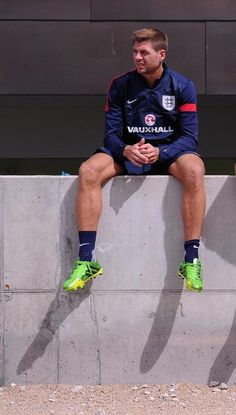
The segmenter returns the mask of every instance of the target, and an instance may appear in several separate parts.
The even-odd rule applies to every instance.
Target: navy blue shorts
[[[121,162],[122,161],[116,159],[112,154],[110,150],[104,147],[101,147],[97,150],[96,150],[94,154],[99,153],[104,153],[112,157],[117,164],[124,168],[124,173],[130,175],[165,175],[169,174],[168,171],[170,165],[178,159],[181,155],[186,154],[194,154],[200,157],[199,154],[193,151],[187,151],[178,153],[176,156],[166,161],[158,161],[154,163],[150,164],[146,164],[140,167],[136,166],[131,162],[129,160],[125,159]]]

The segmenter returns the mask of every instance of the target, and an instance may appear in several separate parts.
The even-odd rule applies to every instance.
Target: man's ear
[[[159,51],[160,58],[161,62],[162,60],[163,62],[166,56],[166,51],[163,49]]]

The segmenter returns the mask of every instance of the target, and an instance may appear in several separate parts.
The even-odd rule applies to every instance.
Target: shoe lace
[[[82,265],[83,261],[77,260],[74,262],[73,269],[72,271],[76,270],[78,267]]]
[[[86,263],[87,268],[86,273],[88,272],[90,276],[91,274],[92,276],[92,272],[93,273],[89,263]]]
[[[187,266],[188,270],[188,274],[190,277],[191,278],[195,278],[200,280],[201,278],[201,267],[199,263],[196,264],[192,263],[188,263]]]
[[[92,275],[93,273],[92,269],[91,268],[90,263],[87,261],[76,260],[74,264],[73,271],[77,269],[79,267],[85,264],[87,269],[86,270],[86,274],[89,273],[87,274]]]

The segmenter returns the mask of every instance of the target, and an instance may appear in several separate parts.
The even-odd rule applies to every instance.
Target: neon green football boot
[[[79,259],[75,261],[74,266],[72,272],[70,276],[65,282],[63,288],[67,291],[75,291],[75,290],[84,288],[86,282],[92,279],[96,278],[96,276],[101,275],[103,272],[102,268],[98,262],[97,260],[96,262],[90,261],[80,261]]]
[[[182,262],[180,266],[178,274],[179,274],[179,276],[186,280],[186,289],[191,290],[202,291],[204,287],[202,276],[202,272],[201,263],[199,259],[195,258],[193,262],[193,263],[186,262]]]

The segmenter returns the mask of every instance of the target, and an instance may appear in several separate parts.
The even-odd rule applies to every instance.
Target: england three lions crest
[[[169,111],[173,110],[175,107],[175,96],[171,96],[163,95],[162,98],[162,104],[163,108]]]

